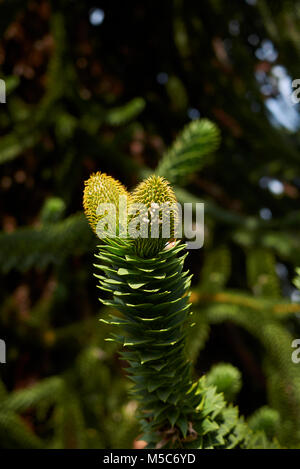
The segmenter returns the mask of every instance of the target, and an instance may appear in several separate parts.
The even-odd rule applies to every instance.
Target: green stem
[[[179,441],[187,436],[189,425],[200,398],[191,389],[191,365],[185,355],[185,338],[190,306],[188,293],[191,277],[183,269],[185,255],[181,255],[185,246],[177,244],[169,249],[162,250],[152,259],[145,259],[134,254],[130,245],[110,240],[109,244],[102,246],[98,257],[102,263],[96,266],[105,272],[106,276],[99,275],[100,288],[113,293],[113,300],[100,300],[105,304],[115,307],[123,314],[123,318],[112,316],[107,322],[113,325],[121,326],[124,335],[113,334],[112,339],[123,345],[126,349],[120,355],[129,362],[128,375],[134,384],[132,394],[140,403],[140,413],[144,437],[152,447],[172,435],[173,440]]]

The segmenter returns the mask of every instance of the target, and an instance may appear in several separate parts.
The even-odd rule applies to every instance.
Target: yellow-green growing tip
[[[137,238],[135,241],[136,252],[143,257],[147,257],[154,255],[164,247],[169,239],[174,238],[176,230],[175,229],[179,221],[179,214],[177,200],[174,192],[168,181],[164,178],[156,175],[152,175],[144,181],[140,183],[131,195],[131,202],[132,206],[142,204],[147,210],[143,211],[142,218],[144,222],[148,220],[147,231],[149,236]],[[142,215],[138,210],[136,215],[132,215],[132,220]]]
[[[105,173],[99,171],[91,175],[89,179],[85,181],[85,184],[83,200],[83,205],[85,214],[92,228],[96,232],[97,223],[104,215],[97,215],[97,211],[99,204],[106,203],[115,204],[117,217],[119,212],[119,196],[125,196],[129,199],[130,196],[124,185]]]
[[[145,205],[150,208],[152,203],[160,204],[167,203],[171,205],[178,203],[174,192],[168,181],[164,178],[156,175],[152,175],[138,185],[136,189],[133,191],[131,199],[132,203],[141,203]]]

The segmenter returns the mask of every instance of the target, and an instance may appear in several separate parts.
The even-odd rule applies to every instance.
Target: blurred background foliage
[[[1,285],[0,336],[7,343],[7,364],[0,364],[0,447],[103,448],[139,447],[139,431],[134,417],[136,403],[128,399],[128,385],[115,344],[103,341],[110,331],[98,320],[105,312],[98,302],[92,263],[97,242],[82,214],[83,181],[95,170],[107,172],[131,188],[154,169],[173,183],[180,202],[205,202],[205,247],[192,253],[185,262],[194,275],[192,296],[195,325],[190,331],[189,350],[198,376],[209,371],[208,380],[238,405],[253,429],[263,428],[268,436],[275,436],[283,446],[300,447],[300,366],[291,362],[292,340],[300,336],[299,282],[293,285],[295,267],[300,266],[299,106],[291,104],[292,80],[300,77],[300,0],[255,0],[149,1],[1,0],[0,5],[0,78],[6,81],[6,104],[0,104],[0,207],[1,213],[0,258]],[[212,142],[205,137],[207,122],[204,117],[215,123]]]

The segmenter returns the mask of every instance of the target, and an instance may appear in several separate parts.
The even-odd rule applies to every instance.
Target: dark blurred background
[[[115,345],[104,341],[110,330],[97,321],[106,311],[100,306],[92,266],[97,242],[82,213],[83,184],[92,171],[108,172],[131,189],[155,167],[184,126],[196,119],[208,118],[220,128],[222,138],[220,148],[199,171],[176,185],[182,201],[205,201],[205,246],[188,257],[187,266],[194,275],[192,296],[197,325],[190,337],[190,352],[199,376],[214,364],[226,360],[241,370],[243,385],[236,402],[246,418],[263,405],[276,409],[285,425],[278,437],[284,443],[294,438],[294,446],[299,446],[300,414],[300,368],[291,363],[291,339],[300,336],[298,293],[292,282],[295,267],[300,266],[299,214],[300,176],[299,105],[291,102],[292,81],[300,77],[300,1],[255,0],[149,1],[1,0],[0,5],[0,77],[6,84],[6,103],[0,103],[0,262],[1,282],[0,339],[5,340],[7,349],[6,364],[0,364],[0,447],[121,448],[137,445],[139,430],[134,417],[136,403],[127,396],[129,387]]]

